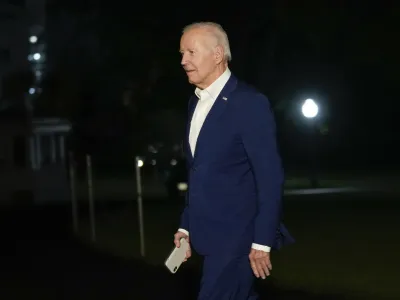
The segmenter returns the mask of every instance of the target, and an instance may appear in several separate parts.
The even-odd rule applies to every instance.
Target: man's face
[[[217,60],[214,51],[215,41],[212,36],[203,29],[192,29],[184,33],[181,39],[180,46],[180,50],[182,57],[181,63],[188,77],[190,83],[193,84],[202,89],[206,88],[212,83],[213,79],[212,75],[215,71],[217,66]]]

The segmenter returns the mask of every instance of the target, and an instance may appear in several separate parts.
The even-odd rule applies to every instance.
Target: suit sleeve
[[[275,122],[268,99],[261,94],[254,93],[254,95],[250,95],[241,103],[239,112],[241,117],[240,125],[242,140],[255,177],[258,199],[258,210],[255,222],[255,228],[254,243],[271,247],[275,244],[276,232],[280,222],[281,204],[283,177],[284,177],[281,163],[281,159],[277,148]]]

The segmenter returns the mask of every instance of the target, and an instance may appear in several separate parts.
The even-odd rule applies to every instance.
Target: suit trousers
[[[255,300],[259,299],[253,288],[254,277],[249,260],[248,255],[243,256],[221,255],[210,255],[204,257],[203,270],[199,295],[198,296],[198,300]]]

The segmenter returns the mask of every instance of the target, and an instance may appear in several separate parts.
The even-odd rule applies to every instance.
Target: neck
[[[220,77],[226,70],[228,66],[227,63],[222,63],[218,65],[217,66],[214,72],[210,74],[206,81],[205,82],[198,85],[196,86],[200,89],[205,89],[208,87]]]

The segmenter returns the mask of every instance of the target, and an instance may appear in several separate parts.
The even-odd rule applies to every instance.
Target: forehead
[[[212,39],[212,36],[206,29],[202,28],[193,28],[184,33],[181,38],[180,44],[182,49],[191,48],[199,48],[208,44],[209,44]]]

